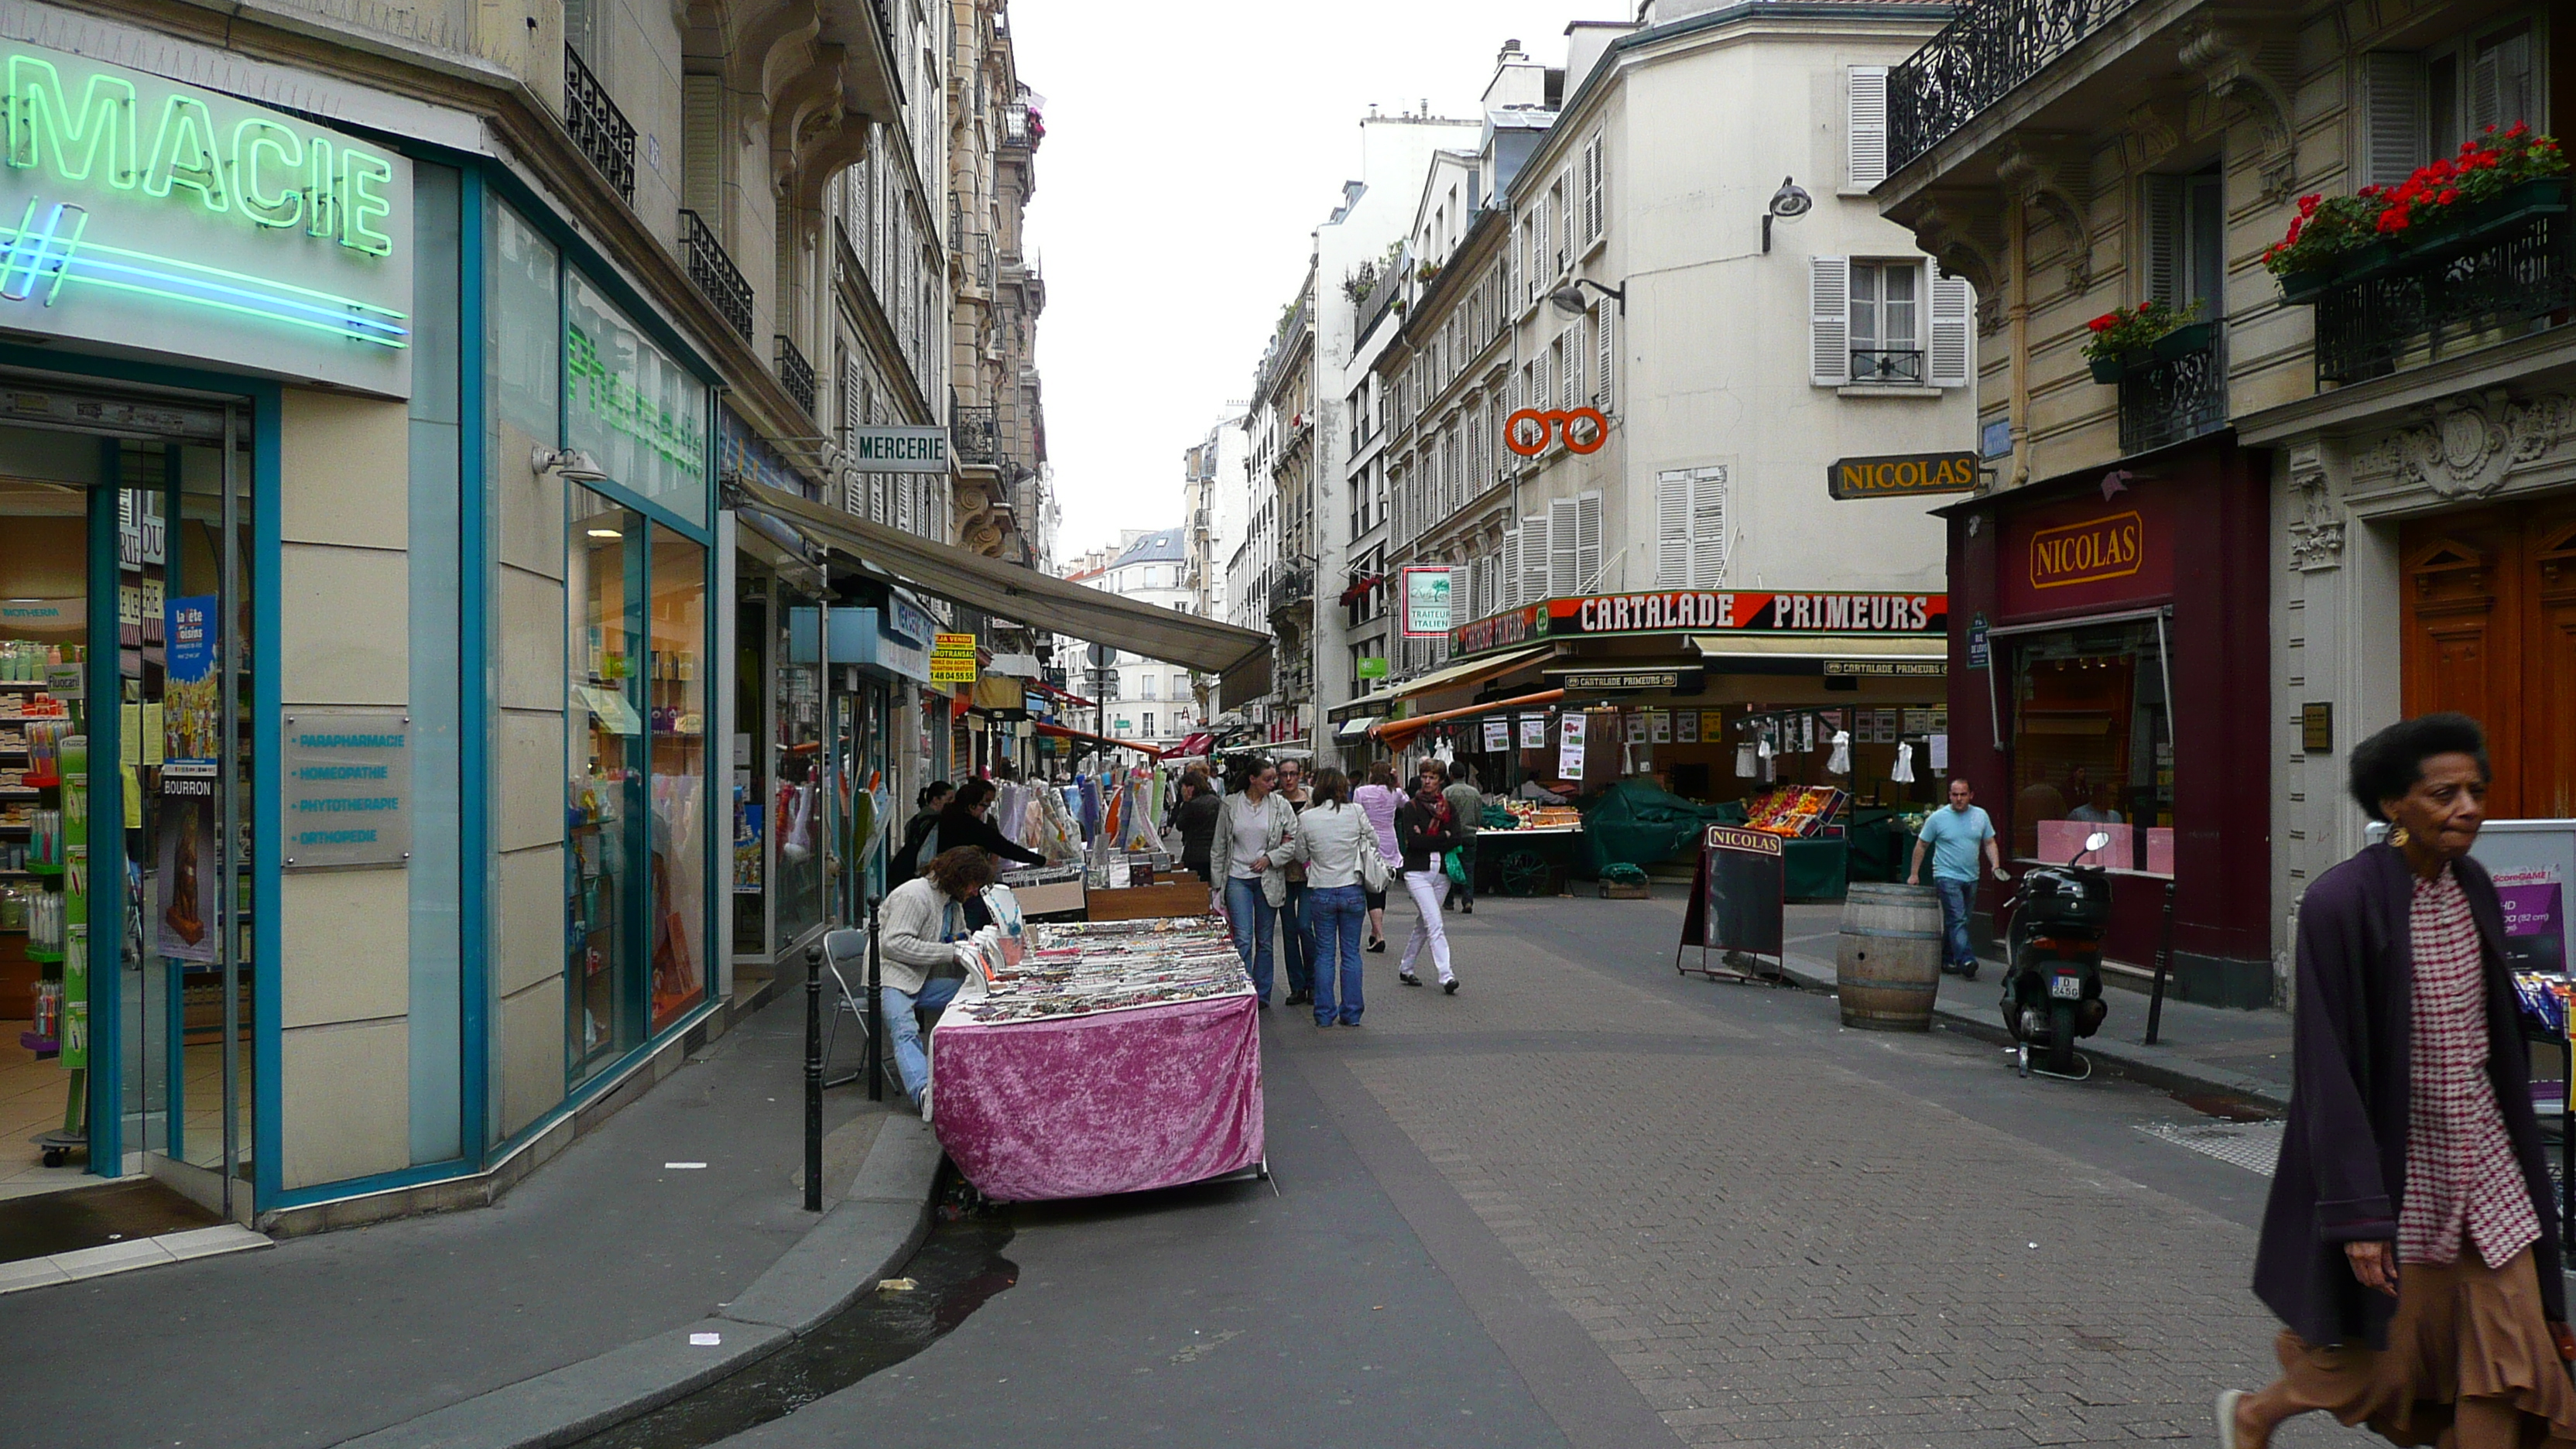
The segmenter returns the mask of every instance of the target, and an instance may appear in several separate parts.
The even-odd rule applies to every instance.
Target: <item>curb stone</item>
[[[827,1321],[905,1261],[927,1236],[941,1151],[926,1122],[897,1115],[883,1125],[847,1196],[733,1301],[701,1320],[342,1442],[349,1449],[554,1449],[645,1414],[774,1354]],[[719,1346],[693,1345],[692,1334],[719,1334]]]
[[[2088,1055],[2117,1065],[2125,1075],[2148,1085],[2171,1090],[2204,1090],[2239,1096],[2277,1110],[2287,1110],[2290,1091],[2280,1084],[2205,1063],[2168,1049],[2097,1036],[2086,1041],[2082,1049]],[[1801,988],[1829,996],[1836,994],[1836,968],[1830,963],[1790,953],[1782,958],[1786,975]],[[1988,1015],[1967,1012],[1936,1002],[1933,1019],[1953,1029],[1993,1042],[2008,1044],[2010,1039],[2001,1025]]]

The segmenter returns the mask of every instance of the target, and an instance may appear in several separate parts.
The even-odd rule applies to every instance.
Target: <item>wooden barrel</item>
[[[1942,908],[1932,887],[1885,883],[1853,883],[1848,888],[1838,946],[1837,983],[1842,1021],[1846,1026],[1878,1030],[1928,1031],[1939,983],[1942,948]]]

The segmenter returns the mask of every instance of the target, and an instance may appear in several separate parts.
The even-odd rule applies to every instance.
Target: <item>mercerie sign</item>
[[[130,346],[188,361],[212,361],[398,396],[409,392],[411,174],[408,160],[374,144],[235,97],[63,52],[0,44],[6,89],[5,164],[0,174],[0,326]]]

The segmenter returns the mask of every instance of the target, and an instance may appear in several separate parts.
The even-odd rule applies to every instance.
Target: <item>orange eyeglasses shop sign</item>
[[[1607,418],[1598,410],[1587,406],[1567,411],[1523,408],[1506,418],[1505,443],[1516,455],[1533,458],[1546,450],[1552,437],[1559,439],[1570,453],[1589,454],[1601,448],[1607,439]]]

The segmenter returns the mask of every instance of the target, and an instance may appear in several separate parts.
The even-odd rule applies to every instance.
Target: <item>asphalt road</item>
[[[2170,1095],[2107,1077],[2078,1085],[2015,1078],[1994,1046],[1949,1032],[1904,1036],[1842,1030],[1829,996],[1676,977],[1670,965],[1681,907],[1673,900],[1487,900],[1472,918],[1450,917],[1464,991],[1398,989],[1391,956],[1369,956],[1369,1011],[1362,1029],[1317,1031],[1303,1011],[1268,1014],[1268,1150],[1277,1181],[1016,1211],[1018,1282],[916,1358],[735,1439],[732,1446],[1222,1443],[1228,1445],[1994,1445],[2210,1441],[2210,1399],[2266,1377],[2275,1325],[2245,1289],[2265,1177],[2141,1128],[2227,1125]],[[2312,1421],[2275,1438],[2283,1446],[2377,1442]]]

